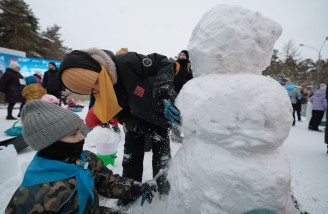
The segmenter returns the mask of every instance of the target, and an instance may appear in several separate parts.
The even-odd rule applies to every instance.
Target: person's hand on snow
[[[148,182],[142,183],[138,183],[136,182],[131,188],[131,196],[134,200],[141,196],[142,196],[142,202],[141,200],[142,206],[145,200],[147,200],[148,203],[151,203],[152,199],[154,196],[154,194],[157,190],[157,186],[156,182],[150,181]]]
[[[179,109],[173,104],[168,100],[164,100],[164,114],[167,119],[172,123],[179,126],[181,125],[181,118]]]

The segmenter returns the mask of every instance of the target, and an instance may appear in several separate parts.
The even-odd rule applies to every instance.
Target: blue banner
[[[44,72],[48,70],[48,66],[49,62],[54,62],[59,69],[60,62],[62,61],[45,59],[35,58],[30,58],[13,55],[5,54],[0,52],[0,74],[5,72],[6,68],[10,66],[9,65],[11,61],[15,61],[19,63],[21,67],[20,73],[24,76],[24,77],[32,75],[37,71],[39,71],[43,74],[45,73]]]

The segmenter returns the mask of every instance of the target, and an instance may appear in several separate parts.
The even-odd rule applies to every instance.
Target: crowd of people
[[[16,103],[21,103],[19,112],[17,117],[20,117],[22,109],[26,102],[37,99],[41,99],[43,95],[48,94],[54,95],[56,97],[60,100],[62,92],[65,90],[59,80],[58,75],[58,69],[55,63],[51,62],[47,65],[49,70],[44,73],[44,75],[39,71],[35,71],[34,75],[25,77],[20,73],[21,67],[17,61],[11,61],[8,67],[5,72],[0,79],[0,94],[4,93],[5,100],[8,104],[7,109],[7,113],[6,120],[16,120],[17,118],[13,116],[12,112],[14,107]]]
[[[298,122],[302,122],[302,115],[306,116],[309,120],[308,130],[312,131],[325,132],[325,142],[327,145],[327,155],[328,153],[328,122],[327,124],[328,116],[327,112],[328,100],[328,88],[326,83],[321,83],[318,89],[312,93],[304,88],[299,91],[297,87],[292,84],[291,80],[287,80],[285,83],[281,82],[279,83],[284,86],[287,91],[289,97],[292,105],[293,111],[292,113],[293,117],[293,121],[292,125],[295,126],[296,117],[295,112],[297,115]],[[308,104],[311,104],[312,108],[311,113],[311,117],[305,113]],[[324,130],[319,128],[322,124],[322,120],[324,115],[326,111],[326,121]]]
[[[327,86],[325,83],[321,83],[319,88],[314,93],[310,93],[307,89],[303,89],[299,90],[296,86],[292,84],[291,80],[287,80],[284,85],[285,89],[286,89],[292,105],[293,111],[292,113],[293,117],[293,121],[292,125],[295,126],[296,116],[298,121],[302,123],[302,115],[310,118],[309,123],[308,129],[313,131],[317,131],[321,132],[324,130],[318,129],[322,121],[324,114],[327,109],[327,93],[326,95]],[[312,108],[311,114],[311,118],[305,114],[308,102],[311,104]]]

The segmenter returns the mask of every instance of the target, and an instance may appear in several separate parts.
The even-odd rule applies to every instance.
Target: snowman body
[[[271,78],[262,76],[262,72],[270,63],[274,44],[283,30],[280,25],[256,12],[245,9],[239,6],[223,5],[218,5],[204,15],[194,29],[188,45],[193,71],[196,77],[184,85],[175,103],[181,111],[183,122],[184,140],[183,145],[171,161],[168,176],[171,186],[170,194],[162,200],[155,199],[153,203],[142,208],[133,210],[142,213],[221,213],[242,213],[259,208],[271,209],[279,213],[297,213],[290,196],[291,171],[289,161],[279,148],[288,136],[292,124],[291,103],[286,91],[278,82]]]

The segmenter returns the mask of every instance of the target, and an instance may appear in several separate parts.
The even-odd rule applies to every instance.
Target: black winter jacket
[[[5,73],[1,76],[0,81],[0,91],[5,93],[5,101],[9,103],[23,102],[25,99],[22,95],[22,90],[25,86],[25,84],[21,84],[26,81],[24,81],[24,77],[18,72],[10,68],[7,68]]]
[[[148,55],[144,55],[133,52],[130,52],[125,54],[113,57],[114,62],[116,67],[118,80],[114,87],[119,103],[123,109],[117,116],[120,123],[124,123],[129,131],[138,132],[143,131],[153,124],[166,128],[170,127],[170,124],[164,115],[163,102],[164,99],[169,99],[174,102],[175,96],[173,86],[173,81],[174,77],[172,64],[167,57],[156,53]]]
[[[178,93],[179,93],[183,86],[186,82],[193,78],[192,70],[191,69],[187,63],[179,63],[180,65],[179,71],[177,71],[176,64],[175,62],[173,65],[173,66],[175,74],[174,81],[174,90]]]
[[[64,88],[60,81],[58,74],[59,74],[58,70],[52,71],[54,70],[49,70],[45,72],[44,75],[42,82],[42,86],[48,91],[63,91],[64,89]]]

